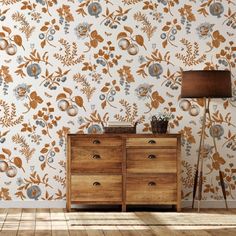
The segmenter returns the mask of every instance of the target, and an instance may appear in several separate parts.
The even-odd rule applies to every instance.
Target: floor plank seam
[[[172,223],[170,224],[71,224],[72,228],[74,226],[235,226],[236,228],[236,224],[193,224],[195,223],[191,224],[176,224]]]
[[[1,232],[3,228],[6,221],[7,215],[8,215],[8,211],[5,209],[4,208],[5,217],[1,227],[0,232]]]
[[[16,236],[18,236],[20,224],[22,218],[23,210],[21,208],[21,213],[19,219],[17,230],[17,232]]]

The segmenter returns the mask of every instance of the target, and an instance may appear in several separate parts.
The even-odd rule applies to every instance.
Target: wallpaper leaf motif
[[[55,53],[54,56],[57,60],[61,61],[62,65],[65,66],[72,66],[81,63],[83,61],[84,57],[83,55],[78,56],[78,50],[77,45],[74,41],[71,46],[66,40],[62,39],[60,39],[59,42],[64,48],[64,56],[59,54],[60,53]]]
[[[21,114],[18,118],[16,112],[16,105],[12,103],[12,104],[9,105],[6,101],[0,99],[0,105],[2,113],[3,113],[0,118],[0,125],[2,125],[2,127],[11,127],[21,123],[23,121],[23,117]]]
[[[12,141],[17,144],[19,144],[21,148],[19,152],[26,158],[27,162],[31,159],[35,151],[35,148],[30,148],[29,144],[27,144],[26,139],[22,136],[18,135],[20,134],[15,134],[17,135],[12,136]]]
[[[199,57],[199,46],[197,42],[192,43],[189,41],[185,39],[181,39],[180,42],[186,47],[187,51],[186,50],[186,55],[184,55],[181,53],[176,53],[176,58],[177,58],[183,62],[185,66],[190,66],[197,65],[204,62],[206,60],[206,56],[207,55],[203,54]]]
[[[17,12],[12,15],[12,20],[18,22],[21,26],[20,31],[25,34],[26,39],[29,40],[29,39],[32,35],[35,29],[35,27],[34,26],[30,26],[30,25],[27,20],[25,16],[22,13],[18,12]]]
[[[127,5],[134,4],[135,4],[141,1],[142,0],[123,0],[121,1],[125,3],[123,4],[129,4]]]
[[[0,2],[3,6],[6,5],[10,5],[18,2],[21,0],[0,0]]]
[[[233,0],[209,0],[199,1],[159,0],[155,1],[125,0],[83,0],[75,1],[39,0],[0,0],[0,127],[0,175],[1,181],[0,200],[27,201],[47,200],[66,201],[66,137],[68,133],[102,133],[104,124],[113,120],[119,121],[138,122],[138,132],[151,132],[150,118],[162,111],[171,112],[172,118],[169,123],[169,133],[182,133],[182,199],[189,200],[192,196],[193,176],[196,168],[195,164],[201,129],[203,103],[201,99],[180,99],[182,71],[195,69],[216,70],[230,70],[232,74],[232,98],[211,101],[211,111],[213,122],[211,129],[207,120],[206,140],[204,148],[204,163],[206,167],[204,175],[204,200],[221,200],[222,196],[219,186],[218,166],[223,172],[227,197],[231,200],[235,199],[236,173],[235,163],[236,139],[236,121],[234,116],[236,104],[236,46],[234,38],[236,33],[236,6]],[[219,152],[214,151],[212,137],[216,139]]]
[[[141,29],[145,34],[146,32],[149,42],[150,40],[153,36],[157,29],[157,27],[156,26],[152,26],[152,25],[147,18],[147,16],[146,15],[141,13],[142,12],[137,12],[139,13],[134,14],[134,20],[135,20],[142,23],[143,27]]]

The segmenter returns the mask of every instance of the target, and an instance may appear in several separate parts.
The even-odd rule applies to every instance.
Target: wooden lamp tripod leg
[[[204,112],[202,128],[202,142],[200,150],[199,148],[200,156],[200,173],[199,180],[198,197],[198,212],[200,212],[200,205],[202,197],[202,193],[203,177],[203,163],[204,155],[203,157],[204,151],[204,143],[205,137],[206,121],[206,115],[207,111],[206,98],[204,98]]]
[[[194,178],[193,192],[192,207],[193,208],[194,208],[194,204],[197,188],[198,182],[200,187],[200,184],[202,176],[201,172],[199,177],[199,167],[201,156],[201,152],[203,144],[205,133],[206,114],[206,98],[204,98],[204,111],[202,124],[202,128],[201,132],[200,141],[198,152],[197,165],[197,167]],[[198,180],[199,178],[199,182]]]
[[[220,183],[223,195],[225,202],[226,209],[228,210],[227,200],[226,195],[225,185],[222,172],[219,166],[219,173]],[[214,135],[212,136],[213,140],[214,148],[216,153],[218,153],[218,152],[215,139]],[[208,106],[208,114],[210,123],[210,127],[212,127],[212,121],[210,112],[209,107],[209,103]]]

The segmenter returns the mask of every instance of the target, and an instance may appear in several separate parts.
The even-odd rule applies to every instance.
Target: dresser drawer
[[[122,199],[122,176],[120,175],[72,175],[71,178],[71,201],[88,202],[117,201],[121,201]]]
[[[155,138],[149,137],[151,138],[127,138],[126,142],[126,146],[129,147],[172,147],[176,148],[177,143],[177,139],[175,138]]]
[[[92,147],[93,148],[88,148],[82,147],[80,148],[76,147],[72,147],[71,150],[71,169],[72,173],[77,173],[82,172],[89,173],[87,172],[96,173],[100,172],[115,173],[119,173],[121,172],[122,164],[122,149],[108,149],[102,148],[96,149]]]
[[[176,178],[176,174],[157,174],[159,175],[147,176],[128,176],[127,179],[127,183],[126,187],[127,191],[126,198],[127,203],[142,203],[149,204],[160,203],[173,204],[176,202],[177,190]]]
[[[102,147],[108,147],[106,148],[112,147],[110,148],[117,147],[121,147],[122,145],[122,139],[118,137],[101,137],[97,136],[99,137],[93,137],[75,138],[71,138],[71,146],[78,147],[97,147],[95,148]]]
[[[127,173],[175,173],[177,172],[176,159],[177,156],[176,149],[140,149],[136,148],[138,149],[127,149]]]

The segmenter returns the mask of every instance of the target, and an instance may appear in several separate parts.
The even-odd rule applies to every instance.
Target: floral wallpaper
[[[227,197],[230,201],[236,199],[236,163],[235,159],[236,143],[236,118],[235,114],[236,100],[236,4],[234,0],[191,0],[187,1],[171,0],[64,0],[0,0],[0,160],[0,199],[16,201],[55,200],[65,200],[66,185],[65,172],[66,161],[65,148],[66,133],[102,133],[102,122],[113,121],[139,121],[137,132],[151,132],[150,121],[152,116],[164,111],[173,114],[169,126],[169,133],[182,133],[182,200],[192,200],[193,177],[196,166],[197,153],[203,109],[202,99],[180,99],[181,77],[182,70],[202,69],[206,70],[219,69],[232,71],[233,97],[227,100],[217,99],[211,101],[211,110],[214,126],[207,130],[204,157],[204,172],[203,199],[208,200],[217,200],[222,199],[218,173],[219,165],[223,171]],[[219,155],[215,155],[213,145],[212,137],[216,137]],[[206,126],[209,128],[209,119]]]

